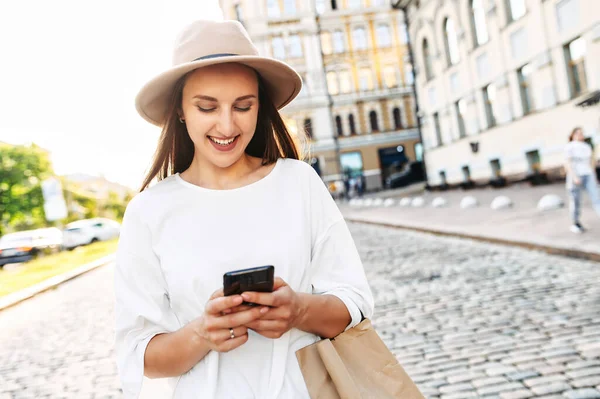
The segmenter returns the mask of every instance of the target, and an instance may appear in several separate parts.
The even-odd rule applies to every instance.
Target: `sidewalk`
[[[469,238],[486,241],[520,246],[565,255],[600,261],[600,220],[593,210],[589,199],[584,195],[581,223],[589,230],[583,234],[574,234],[569,230],[570,222],[568,207],[568,197],[563,184],[534,187],[527,185],[517,185],[501,189],[486,188],[466,191],[458,190],[443,192],[430,192],[412,193],[409,197],[422,196],[425,200],[425,205],[421,208],[398,206],[399,199],[408,195],[400,196],[396,193],[381,192],[375,197],[384,199],[393,197],[395,204],[389,207],[378,207],[352,206],[346,202],[339,203],[339,207],[348,221],[368,223],[404,228],[438,234]],[[537,209],[537,203],[545,194],[555,194],[561,197],[566,205],[561,209],[542,212]],[[489,207],[493,199],[500,195],[508,196],[514,203],[512,209],[493,210]],[[472,196],[478,199],[479,207],[471,209],[460,209],[460,200],[466,196]],[[444,197],[449,203],[445,208],[433,208],[430,202],[437,197]]]

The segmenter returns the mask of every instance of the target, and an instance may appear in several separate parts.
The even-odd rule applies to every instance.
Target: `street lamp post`
[[[315,20],[317,31],[317,40],[321,57],[324,76],[324,85],[327,98],[327,104],[332,132],[333,137],[335,154],[337,171],[339,176],[343,177],[343,172],[341,164],[341,157],[338,133],[337,132],[333,110],[333,99],[329,90],[325,68],[325,56],[321,41],[321,24],[319,14],[317,10],[317,0],[315,0],[313,4],[315,13]]]
[[[415,116],[417,125],[417,129],[422,150],[422,163],[424,176],[426,184],[428,183],[427,171],[425,157],[425,146],[422,135],[421,119],[419,115],[420,109],[416,87],[416,83],[417,69],[415,65],[411,39],[409,31],[410,25],[407,9],[407,5],[401,7],[402,0],[392,0],[392,9],[403,10],[406,27],[408,54],[409,52],[409,59],[412,66],[413,80],[412,87],[415,104]]]

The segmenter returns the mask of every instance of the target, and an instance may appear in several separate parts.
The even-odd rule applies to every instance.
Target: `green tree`
[[[53,171],[48,153],[33,143],[31,146],[20,146],[0,145],[0,236],[7,231],[41,227],[46,225],[43,207],[43,199],[41,187],[41,181],[53,175]]]

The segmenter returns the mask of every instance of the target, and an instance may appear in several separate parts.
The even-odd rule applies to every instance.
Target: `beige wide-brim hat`
[[[302,81],[298,73],[285,63],[271,58],[260,56],[257,49],[253,44],[243,25],[237,21],[230,20],[226,21],[197,21],[186,27],[178,37],[176,41],[173,53],[173,66],[144,85],[136,97],[136,108],[140,115],[149,122],[161,127],[165,122],[168,106],[171,99],[174,86],[179,79],[189,72],[199,68],[211,65],[226,63],[239,63],[252,68],[258,72],[273,103],[279,109],[291,102],[300,92],[302,85]]]

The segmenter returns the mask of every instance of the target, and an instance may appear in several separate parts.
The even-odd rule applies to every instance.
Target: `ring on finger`
[[[234,339],[235,337],[235,336],[233,328],[231,328],[229,329],[230,335],[230,339]]]

